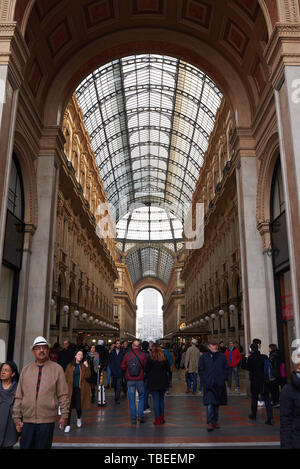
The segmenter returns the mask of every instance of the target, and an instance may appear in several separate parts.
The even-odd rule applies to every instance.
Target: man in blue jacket
[[[228,378],[229,369],[227,360],[224,353],[218,351],[218,342],[211,339],[208,343],[208,352],[201,356],[199,362],[199,373],[201,382],[203,385],[203,403],[207,408],[207,430],[211,431],[220,427],[218,423],[219,413],[219,405],[227,405],[227,391],[225,382]]]
[[[116,340],[114,349],[109,355],[108,363],[110,368],[113,379],[113,383],[115,394],[115,402],[119,404],[120,402],[120,397],[122,382],[123,377],[124,373],[120,366],[124,356],[124,350],[122,349],[120,340]]]

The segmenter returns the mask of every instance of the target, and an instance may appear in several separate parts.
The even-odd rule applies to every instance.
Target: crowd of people
[[[131,343],[117,339],[110,347],[105,347],[102,340],[91,346],[84,342],[79,347],[66,341],[60,346],[56,343],[52,348],[44,337],[36,337],[32,345],[33,361],[23,368],[20,374],[15,363],[9,360],[0,365],[0,448],[11,448],[20,440],[20,449],[32,449],[51,448],[56,420],[62,431],[68,433],[71,429],[71,416],[74,408],[77,415],[76,425],[79,429],[82,425],[82,412],[96,401],[96,392],[99,378],[106,369],[107,388],[113,387],[115,404],[120,404],[121,393],[128,397],[131,424],[144,423],[146,414],[154,412],[154,425],[163,425],[165,421],[165,396],[172,385],[172,377],[175,370],[184,370],[187,393],[198,394],[198,389],[203,396],[203,405],[206,406],[207,428],[209,432],[220,428],[219,419],[219,407],[227,404],[227,395],[235,378],[235,391],[240,392],[240,368],[249,371],[251,402],[250,420],[256,419],[258,405],[265,405],[267,419],[265,424],[273,425],[273,407],[280,407],[280,432],[282,448],[300,448],[299,416],[300,412],[300,363],[295,363],[290,381],[286,383],[284,367],[280,352],[275,344],[269,344],[269,356],[261,354],[261,342],[258,338],[253,340],[248,353],[244,353],[240,345],[230,340],[227,346],[212,339],[205,346],[193,338],[191,343],[183,345],[135,340]],[[152,410],[149,404],[149,395],[152,395]]]

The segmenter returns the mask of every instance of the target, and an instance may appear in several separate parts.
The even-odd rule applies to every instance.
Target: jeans
[[[140,381],[128,381],[127,380],[129,405],[131,417],[132,420],[135,420],[138,414],[139,417],[143,417],[144,411],[144,394],[145,396],[144,387],[144,381],[142,380]],[[136,403],[136,390],[138,393],[139,398],[138,403],[138,408],[137,410]]]
[[[193,372],[195,373],[186,373],[186,378],[187,388],[190,389],[191,387],[191,380],[193,383],[193,392],[196,392],[197,388],[197,373]]]
[[[148,409],[150,407],[149,404],[148,400],[149,394],[149,392],[147,386],[147,380],[145,380],[144,383],[144,410]]]
[[[231,388],[232,382],[232,372],[234,375],[236,385],[236,388],[240,388],[239,378],[238,371],[238,367],[229,367],[228,383],[228,387]]]
[[[120,377],[113,377],[113,383],[115,394],[115,401],[119,401],[121,392],[122,380],[124,378]]]
[[[161,390],[157,391],[151,391],[151,392],[153,399],[153,403],[155,418],[157,418],[164,415],[164,400],[165,390]]]
[[[110,385],[111,379],[111,371],[109,366],[107,366],[107,371],[106,369],[107,373],[107,385]]]
[[[23,425],[20,443],[20,449],[51,449],[52,445],[53,435],[55,423],[36,424],[30,423],[24,423]]]
[[[207,406],[207,424],[212,424],[216,422],[218,422],[219,412],[219,406],[214,404],[210,404],[208,405]]]

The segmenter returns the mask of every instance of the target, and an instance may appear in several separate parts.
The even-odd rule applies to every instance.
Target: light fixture
[[[210,317],[209,319],[209,316],[206,316],[205,319],[207,321],[209,321]]]
[[[77,317],[78,317],[80,313],[78,312],[80,311],[76,310],[74,312],[74,316]]]
[[[50,302],[50,305],[53,306],[55,305],[55,300],[52,298]]]
[[[216,318],[216,316],[213,312],[213,314],[211,314],[211,318],[214,319]]]
[[[87,317],[87,313],[84,312],[82,315],[82,319],[85,320]]]
[[[224,310],[220,309],[219,312],[220,317],[221,316],[224,315]]]
[[[69,313],[69,306],[68,305],[64,305],[63,308],[63,312],[67,313],[68,311]]]
[[[229,307],[229,309],[231,312],[235,311],[235,305],[231,304]]]

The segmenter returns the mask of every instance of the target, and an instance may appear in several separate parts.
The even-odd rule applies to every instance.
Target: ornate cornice
[[[24,39],[16,22],[4,22],[0,24],[0,65],[5,65],[9,67],[10,72],[14,87],[16,88],[20,88],[23,78],[23,74],[27,60],[29,56],[29,51]]]
[[[278,87],[281,81],[281,78],[284,67],[288,65],[300,65],[300,23],[276,23],[273,31],[265,50],[264,55],[267,62],[271,69],[271,81],[274,87]]]

